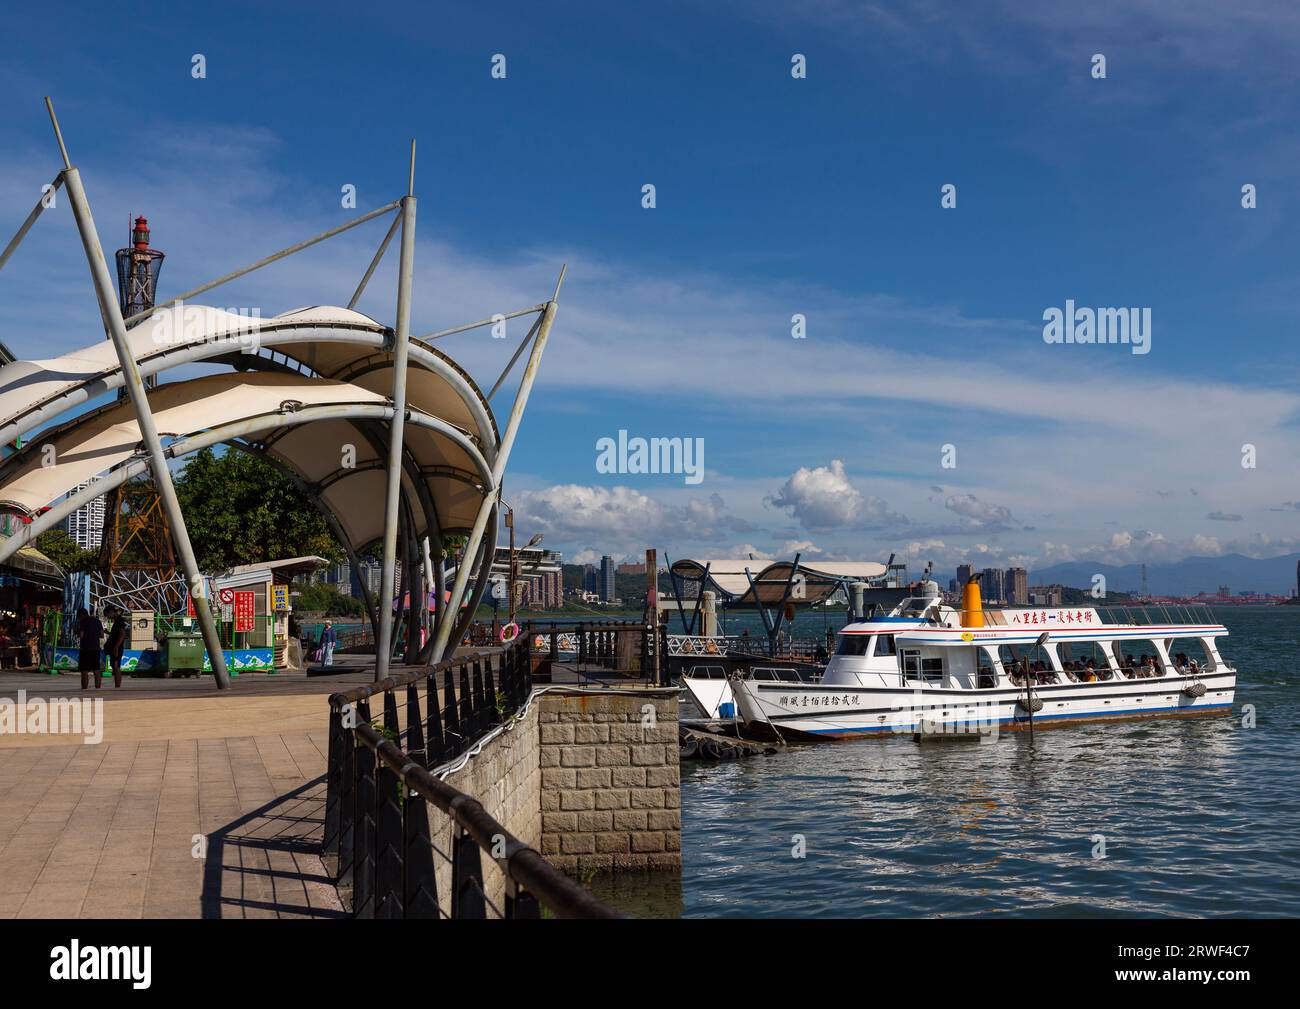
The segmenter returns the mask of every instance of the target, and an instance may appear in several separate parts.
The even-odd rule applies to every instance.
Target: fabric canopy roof
[[[841,586],[860,581],[867,583],[877,582],[886,575],[886,565],[876,562],[800,562],[793,578],[794,562],[745,559],[716,559],[712,560],[679,560],[672,565],[672,572],[679,577],[698,582],[708,569],[708,583],[704,588],[719,593],[725,604],[734,608],[752,607],[756,605],[773,606],[788,602],[797,605],[809,605],[825,601]]]
[[[243,369],[259,365],[246,350],[257,351],[264,359],[275,354],[291,367],[313,375],[346,381],[387,394],[391,391],[391,331],[369,317],[345,308],[318,305],[263,319],[190,304],[165,309],[128,331],[128,344],[143,376],[183,364],[216,360]],[[8,441],[122,384],[120,367],[111,343],[101,339],[91,345],[49,360],[17,361],[0,368],[0,441]],[[413,338],[408,386],[409,401],[438,404],[437,416],[473,434],[489,463],[494,459],[498,432],[485,399],[468,375],[447,356]]]
[[[294,425],[292,416],[300,407],[385,407],[386,396],[358,385],[288,373],[249,372],[209,376],[159,386],[148,394],[158,429],[163,436],[182,437],[240,421],[252,420],[244,440],[256,444],[312,485],[356,547],[379,537],[383,524],[384,462],[356,421],[341,418]],[[0,505],[31,516],[92,477],[130,460],[140,448],[140,435],[130,402],[121,401],[84,414],[34,440],[0,469]],[[484,462],[469,438],[460,435],[461,445],[448,434],[412,423],[404,441],[416,461],[444,532],[469,528],[483,495]],[[448,405],[448,393],[437,395],[433,386],[412,384],[409,402],[413,415],[438,417]],[[428,532],[423,514],[416,509],[419,532]],[[409,476],[404,477],[408,492],[413,490]]]

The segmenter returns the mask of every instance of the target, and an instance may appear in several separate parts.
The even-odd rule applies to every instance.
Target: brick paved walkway
[[[317,853],[324,805],[325,732],[240,737],[0,748],[0,917],[186,917],[339,916],[343,912]]]

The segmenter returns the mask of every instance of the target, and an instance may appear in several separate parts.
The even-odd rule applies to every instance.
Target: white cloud
[[[965,518],[973,525],[980,527],[1007,527],[1013,516],[1008,508],[982,501],[972,493],[949,495],[944,504],[947,509]]]
[[[848,479],[842,459],[833,459],[828,466],[811,468],[801,467],[788,479],[778,492],[767,499],[767,504],[785,510],[805,527],[814,530],[860,525],[900,524],[906,522],[905,518],[890,511],[886,503],[878,498],[861,494]]]
[[[644,549],[665,543],[716,541],[749,528],[749,524],[730,515],[722,498],[715,494],[705,498],[691,498],[683,505],[668,505],[640,491],[624,486],[606,487],[565,484],[540,489],[516,491],[513,497],[517,528],[545,534],[549,546],[560,548],[568,544],[584,544],[578,556],[597,555],[592,544],[598,544],[602,554],[622,550],[620,557],[639,556]]]

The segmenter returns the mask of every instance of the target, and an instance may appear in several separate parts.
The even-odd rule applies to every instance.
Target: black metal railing
[[[357,918],[487,917],[490,909],[503,918],[540,917],[542,905],[559,917],[615,917],[619,916],[506,830],[473,798],[436,777],[430,770],[455,759],[515,715],[529,700],[532,689],[528,641],[522,637],[501,650],[457,657],[416,672],[393,675],[382,682],[331,695],[326,809],[323,848],[339,888]],[[490,900],[483,876],[483,851],[504,875],[504,897],[501,906]],[[429,821],[429,803],[450,818],[450,853],[436,843]],[[440,904],[435,857],[443,860],[450,869],[449,891]],[[382,717],[372,721],[370,702],[378,694],[382,699]],[[398,694],[404,690],[405,719],[401,717]]]
[[[655,635],[648,625],[638,620],[578,621],[532,621],[525,625],[520,635],[528,639],[533,654],[544,658],[552,664],[566,663],[576,675],[591,670],[608,670],[660,685],[667,685],[667,630],[661,626]]]

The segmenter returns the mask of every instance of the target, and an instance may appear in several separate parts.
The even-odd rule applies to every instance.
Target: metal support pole
[[[209,608],[202,580],[139,370],[129,348],[126,327],[78,171],[68,163],[51,104],[50,113],[65,159],[64,177],[69,199],[87,258],[97,295],[109,326],[109,335],[121,364],[125,384],[150,461],[156,487],[170,526],[174,542],[181,559],[217,686],[223,690],[230,686],[219,636]]]
[[[395,215],[392,223],[382,242],[348,304],[347,309],[354,309],[373,274],[383,257],[392,239],[403,219],[400,215]]]
[[[553,299],[547,305],[508,420],[493,466],[493,489],[486,493],[464,549],[464,560],[458,567],[448,606],[449,613],[457,613],[463,597],[470,572],[471,562],[479,549],[489,516],[494,512],[499,487],[528,398],[537,373],[557,308],[557,302]],[[439,627],[431,658],[433,662],[441,661],[447,648],[451,630],[451,621],[443,621]],[[490,565],[492,557],[484,557],[483,564]],[[480,581],[487,576],[480,571]]]
[[[376,647],[375,683],[387,677],[391,658],[393,623],[392,607],[389,603],[396,557],[399,502],[401,490],[402,454],[405,418],[410,309],[413,281],[414,236],[416,213],[416,199],[412,194],[415,152],[414,139],[411,144],[410,183],[407,196],[401,201],[402,220],[397,307],[395,325],[393,392],[394,415],[390,427],[382,561],[383,594],[380,600],[380,632]]]
[[[45,202],[46,194],[43,193],[33,209],[17,232],[0,255],[0,269],[2,269],[36,221],[45,208]],[[51,185],[51,194],[57,191],[63,184],[63,178],[60,172]]]

